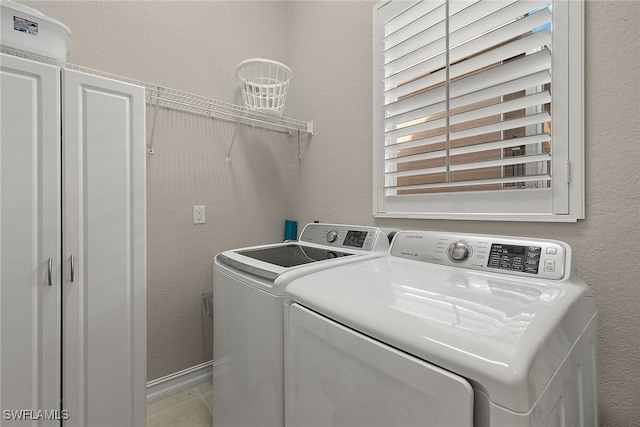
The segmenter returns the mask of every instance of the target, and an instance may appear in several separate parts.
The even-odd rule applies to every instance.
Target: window
[[[419,1],[391,0],[378,3],[374,9],[373,53],[374,215],[380,217],[562,221],[575,221],[584,217],[583,154],[583,2],[568,0],[425,0]]]

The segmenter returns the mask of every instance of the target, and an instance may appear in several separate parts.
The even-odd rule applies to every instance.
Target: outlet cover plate
[[[205,222],[205,207],[203,206],[193,206],[193,223],[196,224],[204,224]]]

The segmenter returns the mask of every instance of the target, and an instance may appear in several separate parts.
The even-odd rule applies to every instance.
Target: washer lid
[[[595,306],[589,290],[579,279],[558,281],[510,277],[390,257],[359,262],[310,275],[294,281],[287,286],[285,299],[289,302],[297,302],[344,325],[466,378],[477,388],[484,391],[493,402],[517,412],[525,412],[529,410],[595,312]]]
[[[288,281],[298,276],[295,272],[300,269],[312,271],[311,264],[321,264],[317,269],[329,267],[323,265],[329,262],[352,262],[355,258],[366,256],[370,257],[375,255],[355,252],[342,252],[324,248],[294,243],[277,244],[258,246],[222,252],[216,256],[216,261],[241,272],[248,273],[270,282],[272,282],[288,273],[292,277]]]
[[[309,246],[304,246],[293,243],[265,248],[240,250],[236,251],[238,254],[282,267],[291,267],[324,260],[354,255],[353,253],[342,252],[324,248],[320,248]]]
[[[234,269],[260,278],[270,291],[274,291],[272,284],[280,287],[303,274],[345,263],[350,263],[358,259],[386,256],[388,254],[389,242],[386,234],[381,229],[374,227],[319,223],[306,224],[301,234],[300,241],[289,241],[282,243],[256,246],[225,251],[216,256],[216,264],[223,264]]]

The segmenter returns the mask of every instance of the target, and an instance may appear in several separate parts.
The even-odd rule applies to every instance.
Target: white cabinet
[[[4,410],[33,410],[34,418],[39,410],[67,410],[69,416],[63,426],[144,426],[146,422],[146,321],[145,98],[141,87],[9,56],[1,56],[0,226],[0,407]],[[40,419],[35,425],[59,425],[59,421]],[[3,417],[2,426],[14,423]]]
[[[59,69],[49,66],[4,56],[0,57],[0,125],[1,129],[0,144],[0,405],[2,410],[39,409],[56,409],[60,407],[61,316],[61,186],[60,166],[61,158],[60,133]],[[51,287],[49,283],[48,263],[52,260]],[[2,425],[12,425],[3,415]],[[52,421],[41,425],[55,425]]]

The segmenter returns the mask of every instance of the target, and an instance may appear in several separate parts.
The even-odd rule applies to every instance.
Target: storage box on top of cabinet
[[[62,61],[66,61],[71,45],[71,32],[69,28],[60,22],[46,16],[37,10],[19,3],[9,0],[1,0],[0,5],[1,44],[7,47],[40,55]]]

